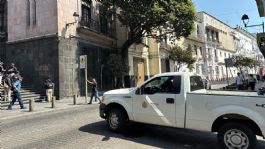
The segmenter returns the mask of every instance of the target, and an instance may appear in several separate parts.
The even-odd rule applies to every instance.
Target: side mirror
[[[136,92],[134,93],[137,95],[141,95],[141,88],[137,88]]]

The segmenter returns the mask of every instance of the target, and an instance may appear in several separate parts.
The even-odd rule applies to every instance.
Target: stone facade
[[[59,74],[58,51],[58,39],[55,35],[53,37],[30,40],[22,42],[7,44],[6,55],[7,59],[5,63],[9,63],[13,62],[16,66],[20,72],[23,77],[23,85],[27,85],[34,86],[37,90],[42,91],[44,90],[43,81],[49,77],[54,81],[55,85],[55,94],[58,98],[59,94],[59,85],[58,87],[59,82],[58,77],[59,79]]]
[[[57,18],[58,20],[57,13],[57,1],[53,0],[8,0],[8,42],[16,42],[16,41],[45,36],[57,33]]]
[[[7,19],[8,25],[8,40],[1,43],[1,57],[6,57],[5,63],[9,63],[14,62],[24,78],[23,85],[29,85],[40,91],[44,91],[43,84],[44,79],[50,78],[55,84],[55,94],[59,100],[67,97],[71,97],[75,94],[85,95],[84,85],[85,79],[83,71],[79,69],[79,59],[80,55],[88,55],[88,78],[95,77],[98,81],[99,90],[112,88],[111,83],[107,80],[112,80],[110,75],[104,73],[108,56],[116,47],[115,30],[110,22],[106,28],[102,28],[99,16],[98,2],[94,0],[79,0],[75,1],[69,0],[22,0],[18,1],[14,0],[8,0],[8,15]],[[84,6],[91,11],[91,20],[87,20],[83,23],[83,8]],[[6,47],[6,52],[2,53],[4,47]],[[78,17],[72,15],[77,13]]]

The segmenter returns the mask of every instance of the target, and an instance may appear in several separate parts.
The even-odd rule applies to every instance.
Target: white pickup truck
[[[109,129],[113,131],[121,131],[129,121],[173,127],[191,129],[200,131],[217,132],[218,134],[218,141],[223,148],[232,149],[254,149],[257,141],[256,135],[264,137],[265,133],[265,98],[259,96],[252,92],[241,92],[211,91],[205,90],[201,77],[197,75],[188,73],[175,73],[166,73],[157,75],[146,81],[140,86],[135,88],[112,90],[104,93],[100,107],[100,116],[105,119],[106,119]]]

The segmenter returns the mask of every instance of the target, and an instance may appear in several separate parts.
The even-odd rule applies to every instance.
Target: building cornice
[[[17,43],[30,41],[35,40],[49,38],[54,37],[58,37],[58,34],[56,33],[52,33],[54,34],[48,34],[39,36],[29,37],[31,38],[18,39],[20,40],[7,41],[7,44],[13,44]]]

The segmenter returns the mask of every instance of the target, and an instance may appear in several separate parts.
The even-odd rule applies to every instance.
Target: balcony
[[[208,47],[220,48],[222,46],[222,42],[214,41],[208,41],[206,42]]]
[[[205,37],[203,35],[199,34],[197,35],[190,35],[188,38],[188,39],[199,42],[204,43],[205,41]]]
[[[92,30],[94,32],[105,35],[106,36],[113,38],[115,38],[115,28],[114,28],[112,23],[109,23],[105,25],[101,24],[100,21],[98,21],[91,19],[81,19],[81,21],[79,23],[79,28],[84,28],[90,30]]]

